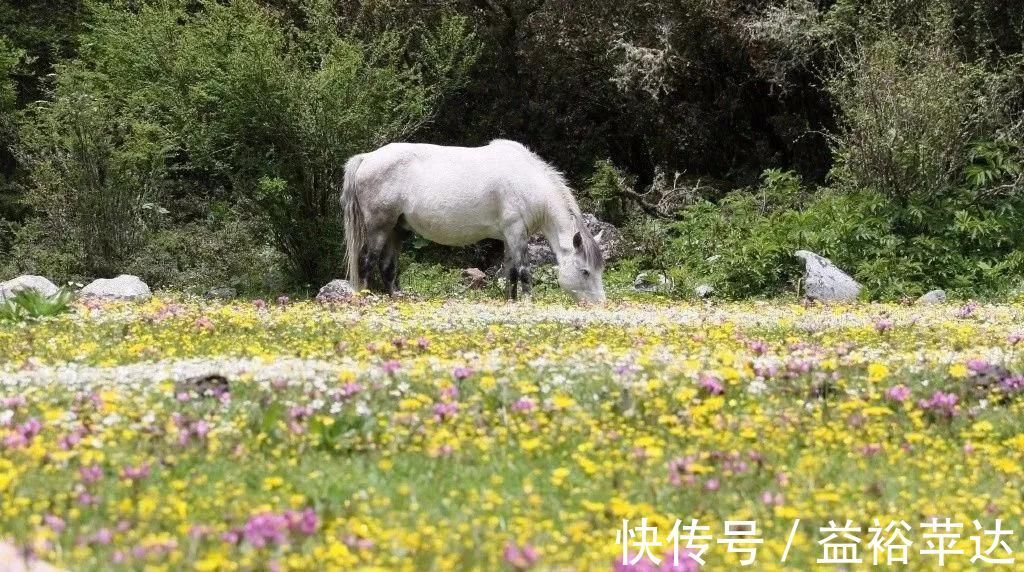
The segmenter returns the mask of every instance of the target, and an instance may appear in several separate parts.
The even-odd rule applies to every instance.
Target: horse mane
[[[575,216],[581,227],[582,225],[582,212],[567,182],[563,173],[545,162],[546,171],[549,178],[558,190],[573,216]]]
[[[525,153],[546,175],[549,180],[559,193],[569,209],[571,214],[577,219],[577,225],[582,227],[582,212],[563,173],[524,145],[514,141],[502,139],[491,140],[491,145],[502,145],[512,147]]]
[[[568,208],[575,223],[576,229],[582,237],[582,248],[584,257],[592,267],[604,267],[604,259],[599,246],[584,222],[582,212],[563,173],[524,145],[510,140],[498,139],[491,141],[491,145],[503,145],[515,148],[524,152],[537,166],[541,168],[560,195]]]

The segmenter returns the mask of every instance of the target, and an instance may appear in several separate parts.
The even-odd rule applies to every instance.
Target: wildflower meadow
[[[67,314],[0,326],[0,535],[35,558],[69,570],[707,570],[867,569],[888,564],[905,569],[1004,567],[1024,546],[1024,424],[1024,304],[802,304],[791,301],[718,303],[614,302],[605,307],[578,309],[537,302],[394,300],[362,296],[338,304],[303,301],[213,301],[162,294],[143,303],[75,301]]]

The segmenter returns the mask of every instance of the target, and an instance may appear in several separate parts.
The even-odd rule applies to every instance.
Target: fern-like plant
[[[965,176],[967,184],[974,190],[981,190],[1017,179],[1024,172],[1024,168],[1018,160],[1020,153],[1013,145],[1005,142],[979,142],[972,145],[968,151],[968,158],[969,162],[965,169]]]

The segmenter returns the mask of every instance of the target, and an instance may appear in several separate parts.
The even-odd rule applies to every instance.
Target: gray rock
[[[583,220],[588,229],[597,241],[606,262],[614,260],[621,256],[624,245],[624,241],[622,233],[612,224],[597,219],[595,215],[588,213],[583,213]]]
[[[79,291],[79,296],[86,297],[103,298],[125,300],[144,300],[151,297],[152,293],[148,285],[135,275],[120,275],[112,279],[97,279],[87,285]]]
[[[8,298],[23,290],[31,290],[48,297],[58,294],[58,287],[45,277],[34,275],[22,275],[8,281],[0,283],[0,302],[4,301]]]
[[[350,298],[356,293],[351,283],[347,280],[335,279],[320,289],[315,299],[319,302],[336,302],[346,300]]]
[[[645,271],[637,275],[633,283],[633,288],[638,291],[642,292],[657,293],[657,292],[664,293],[671,290],[671,282],[665,275],[655,272]]]
[[[802,259],[805,263],[804,287],[806,298],[824,301],[851,301],[857,298],[862,288],[855,280],[837,267],[828,259],[806,250],[795,251],[795,257]]]
[[[705,284],[699,284],[694,290],[695,295],[700,298],[708,298],[713,295],[715,290],[711,285]]]
[[[552,250],[546,240],[542,237],[532,237],[527,247],[527,257],[529,266],[534,267],[557,264],[557,260]]]
[[[621,232],[611,224],[600,220],[590,213],[583,213],[583,222],[597,242],[606,262],[614,260],[622,255],[624,247],[624,240]],[[528,248],[528,263],[534,267],[551,264],[556,264],[557,260],[547,240],[541,235],[534,235],[529,239]]]
[[[945,302],[947,298],[945,290],[937,289],[929,292],[917,299],[916,304],[922,305],[939,304]]]
[[[237,289],[230,287],[213,287],[205,294],[205,298],[210,299],[214,299],[229,300],[237,297]]]

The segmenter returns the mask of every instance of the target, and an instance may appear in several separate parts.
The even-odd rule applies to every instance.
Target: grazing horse
[[[605,299],[602,278],[604,262],[599,245],[583,223],[581,212],[563,176],[522,144],[500,139],[482,147],[472,148],[400,143],[390,144],[372,152],[354,156],[346,163],[342,196],[349,278],[357,290],[365,287],[373,272],[379,268],[386,292],[398,291],[398,258],[404,230],[410,229],[430,241],[451,246],[463,246],[488,238],[504,241],[504,268],[507,274],[506,296],[513,301],[517,298],[517,286],[521,283],[524,296],[530,293],[531,277],[527,262],[527,238],[537,230],[546,237],[558,261],[558,284],[579,301],[600,302]]]

